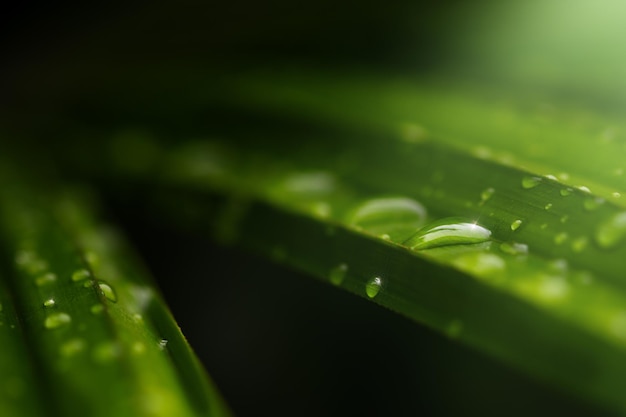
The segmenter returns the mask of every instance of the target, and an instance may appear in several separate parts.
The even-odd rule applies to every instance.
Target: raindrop
[[[56,281],[58,279],[57,278],[56,274],[52,273],[47,273],[42,275],[35,279],[35,284],[40,287],[43,286],[50,284]]]
[[[56,305],[56,301],[55,300],[51,298],[52,299],[48,299],[43,302],[43,305],[48,308],[54,307]]]
[[[109,300],[113,302],[117,302],[117,297],[112,287],[108,284],[103,282],[98,282],[98,286],[103,295]]]
[[[528,253],[528,245],[520,243],[512,242],[502,242],[499,249],[503,252],[511,255],[526,254]]]
[[[378,236],[384,234],[388,234],[392,240],[400,240],[405,239],[418,228],[422,226],[426,218],[426,209],[419,203],[412,199],[404,197],[392,197],[388,198],[380,198],[368,200],[357,207],[352,214],[348,222],[353,226]]]
[[[561,232],[554,237],[554,243],[558,245],[560,245],[564,243],[567,239],[568,238],[568,234],[564,232]]]
[[[90,275],[89,271],[85,269],[79,269],[72,274],[71,279],[72,281],[77,282],[87,279]]]
[[[430,224],[421,229],[414,235],[404,242],[404,245],[414,250],[430,249],[441,246],[480,243],[490,240],[491,231],[477,224],[458,218],[444,218]]]
[[[602,247],[607,249],[614,247],[623,240],[624,236],[626,236],[626,212],[622,212],[614,215],[602,224],[596,229],[595,238],[596,242]]]
[[[560,195],[564,197],[567,196],[568,196],[572,193],[572,189],[570,188],[564,188],[559,191]]]
[[[553,205],[552,203],[547,203],[549,204],[546,204],[544,208],[546,209],[544,210],[549,210],[551,209]]]
[[[69,314],[60,312],[50,315],[45,319],[44,323],[44,327],[48,329],[55,329],[67,325],[71,322],[71,317]]]
[[[522,224],[522,220],[518,219],[511,223],[510,227],[512,231],[516,231],[521,225]]]
[[[342,263],[337,266],[331,269],[329,276],[329,279],[331,283],[337,286],[341,284],[345,278],[346,275],[348,270],[348,266],[346,263]]]
[[[382,286],[382,279],[379,277],[375,277],[367,283],[365,289],[366,293],[369,298],[373,298],[377,296]]]
[[[591,193],[591,191],[588,187],[584,186],[578,186],[577,188],[582,191],[586,193]]]
[[[595,210],[603,204],[604,204],[605,200],[601,198],[597,197],[593,198],[589,198],[584,201],[583,205],[586,210],[591,211]]]
[[[483,203],[483,204],[489,200],[493,195],[495,193],[495,189],[491,187],[486,189],[481,193],[481,203]]]
[[[613,198],[621,198],[621,193],[617,192],[613,192],[612,195]]]
[[[161,350],[165,350],[168,344],[168,340],[163,338],[159,340],[158,344],[158,348]]]
[[[61,345],[59,350],[61,355],[67,357],[71,357],[85,350],[86,346],[86,342],[80,338],[74,338],[67,341]]]
[[[542,180],[540,177],[528,176],[527,176],[522,179],[522,187],[525,189],[530,189],[534,188],[539,185]]]

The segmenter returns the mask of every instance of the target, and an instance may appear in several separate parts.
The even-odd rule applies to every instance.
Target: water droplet
[[[48,308],[54,307],[56,305],[56,301],[55,300],[51,298],[52,299],[48,299],[43,302],[43,305]]]
[[[527,176],[522,179],[522,187],[525,189],[530,189],[534,188],[539,185],[542,180],[540,177],[528,176]]]
[[[568,238],[568,234],[564,232],[562,232],[554,236],[554,243],[558,245],[560,245],[564,243],[567,239]]]
[[[387,234],[383,234],[379,236],[381,237],[380,238],[387,241],[391,240],[391,237]]]
[[[549,210],[551,209],[553,205],[552,203],[547,203],[549,204],[546,204],[544,208],[546,209],[544,210]]]
[[[389,234],[392,240],[400,240],[405,239],[418,228],[423,225],[426,218],[426,209],[419,203],[413,199],[402,197],[393,197],[389,198],[381,198],[369,200],[360,205],[352,214],[349,220],[351,225],[378,236],[382,234]]]
[[[45,319],[44,323],[44,327],[48,329],[55,329],[67,325],[71,322],[71,316],[66,313],[58,312],[60,313],[55,313],[50,315]]]
[[[568,221],[569,217],[568,215],[564,215],[560,218],[560,222],[564,224],[565,223]]]
[[[67,357],[71,357],[85,350],[86,346],[86,342],[80,338],[74,338],[69,340],[61,345],[59,350],[61,355]]]
[[[424,227],[406,241],[403,244],[413,250],[429,249],[442,246],[452,245],[482,243],[489,240],[491,235],[491,231],[475,223],[469,222],[464,219],[458,218],[445,218],[434,222]]]
[[[559,191],[560,195],[564,197],[567,196],[568,196],[572,193],[572,189],[570,188],[564,188]]]
[[[348,270],[348,266],[346,263],[342,263],[337,266],[331,269],[329,276],[329,279],[332,284],[337,285],[337,286],[341,284],[345,278],[346,275]]]
[[[483,277],[496,274],[497,276],[505,269],[506,265],[505,261],[499,256],[493,253],[476,252],[474,253],[467,253],[456,258],[452,261],[453,265],[461,270],[476,274],[479,276]]]
[[[626,235],[626,212],[621,212],[612,216],[599,226],[596,230],[595,239],[599,246],[607,249],[614,247],[623,240]]]
[[[604,204],[605,200],[601,198],[597,197],[593,198],[589,198],[585,199],[583,205],[586,210],[591,211],[595,210],[603,204]]]
[[[571,247],[574,252],[578,252],[579,253],[583,251],[586,247],[588,243],[588,238],[584,236],[580,236],[582,237],[577,238],[572,242]]]
[[[90,309],[91,313],[95,315],[99,314],[104,311],[104,306],[101,304],[95,304],[90,307]]]
[[[87,279],[90,275],[89,271],[85,269],[79,269],[72,274],[71,279],[72,281],[77,282]]]
[[[451,321],[448,325],[445,330],[447,336],[453,339],[455,339],[459,337],[462,332],[463,328],[463,324],[462,321],[456,319]]]
[[[621,198],[621,193],[617,192],[613,192],[612,195],[613,198]]]
[[[548,175],[543,176],[547,179],[554,181],[558,181],[557,177],[551,174],[546,174]]]
[[[35,284],[40,287],[46,285],[50,284],[56,281],[58,279],[57,278],[56,274],[52,273],[47,273],[42,275],[35,279]]]
[[[133,321],[138,324],[140,324],[144,323],[143,315],[136,313],[132,315]]]
[[[518,219],[511,223],[510,227],[512,231],[516,231],[521,225],[522,224],[522,220]]]
[[[117,297],[112,287],[108,284],[103,282],[98,282],[98,286],[102,294],[109,300],[113,302],[117,302]]]
[[[121,353],[121,349],[118,343],[114,342],[104,342],[95,347],[92,352],[92,356],[94,360],[98,362],[103,363],[109,362],[117,358]]]
[[[512,242],[502,242],[499,249],[503,252],[511,255],[526,254],[528,253],[528,245],[520,243]]]
[[[495,189],[491,187],[486,189],[481,193],[481,201],[483,204],[489,200],[493,195],[495,193]]]
[[[365,289],[366,293],[369,298],[373,298],[377,296],[382,286],[382,279],[379,277],[375,277],[367,283]]]
[[[577,188],[582,191],[586,193],[591,193],[591,191],[588,187],[584,186],[578,186]]]
[[[563,277],[559,276],[546,276],[542,281],[540,288],[540,293],[543,298],[551,300],[556,300],[560,299],[564,297],[568,294],[569,290],[569,285]]]
[[[158,346],[160,350],[165,350],[168,344],[168,340],[163,338],[164,339],[160,339],[158,343]]]

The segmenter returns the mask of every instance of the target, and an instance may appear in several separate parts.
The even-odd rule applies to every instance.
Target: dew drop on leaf
[[[525,189],[530,189],[534,188],[539,185],[542,179],[540,177],[528,176],[527,176],[522,179],[522,187]]]
[[[337,286],[341,284],[345,278],[346,274],[348,270],[348,266],[346,263],[342,263],[337,266],[331,269],[330,273],[329,274],[329,279],[332,284]]]
[[[44,323],[44,327],[48,329],[55,329],[66,325],[71,322],[71,317],[69,314],[60,312],[50,315],[45,319]]]
[[[353,226],[378,236],[385,234],[389,235],[391,240],[404,240],[424,224],[426,217],[426,209],[419,203],[412,199],[404,197],[391,197],[389,198],[379,198],[366,201],[357,207],[352,213],[347,222]]]
[[[511,223],[510,227],[512,231],[516,231],[521,225],[522,224],[522,220],[518,219]]]
[[[431,249],[442,246],[481,243],[489,240],[491,236],[491,231],[484,227],[461,218],[452,217],[438,220],[424,227],[407,240],[403,244],[413,250]]]
[[[89,271],[85,269],[79,269],[72,274],[71,279],[72,281],[77,282],[87,279],[90,275]]]
[[[377,296],[382,286],[382,279],[379,277],[375,277],[372,279],[366,284],[365,289],[366,293],[369,298],[373,298]]]
[[[98,282],[98,286],[102,294],[109,300],[113,302],[117,302],[117,297],[115,292],[112,287],[108,284],[103,282]]]
[[[602,247],[607,249],[614,247],[623,240],[626,235],[626,212],[621,212],[612,216],[603,223],[600,224],[596,230],[595,237],[596,242]]]

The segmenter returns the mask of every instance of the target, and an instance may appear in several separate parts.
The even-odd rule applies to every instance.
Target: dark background
[[[196,80],[219,85],[219,77],[207,81],[203,74],[225,73],[253,68],[281,68],[286,65],[317,68],[365,68],[392,73],[430,73],[447,70],[455,63],[454,46],[467,22],[490,7],[490,2],[339,2],[328,0],[294,2],[272,1],[190,2],[95,2],[85,3],[28,1],[3,6],[0,16],[0,40],[3,62],[0,72],[0,120],[4,129],[18,135],[35,135],[41,138],[37,144],[42,153],[75,125],[107,132],[137,126],[155,130],[167,125],[175,137],[183,113],[202,114],[203,108],[194,89]],[[598,411],[524,376],[374,304],[237,249],[219,246],[204,237],[173,229],[146,215],[150,208],[118,196],[113,188],[103,189],[111,220],[119,223],[148,264],[187,337],[238,416],[309,416],[598,415]],[[202,123],[186,123],[184,134],[211,135],[211,116]]]

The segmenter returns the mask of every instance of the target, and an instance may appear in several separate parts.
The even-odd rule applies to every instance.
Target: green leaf
[[[26,186],[22,176],[4,175],[0,195],[0,235],[2,239],[2,279],[0,283],[0,301],[2,305],[0,332],[2,338],[0,360],[3,382],[0,400],[1,415],[93,416],[229,416],[229,412],[182,335],[154,285],[117,231],[95,219],[96,204],[90,193],[77,189]]]
[[[241,95],[234,100],[242,110],[282,116],[285,124],[298,120],[332,127],[320,133],[298,133],[293,137],[281,130],[233,132],[234,140],[202,141],[160,151],[158,163],[128,174],[157,186],[154,207],[171,211],[173,219],[200,228],[211,229],[218,240],[247,246],[412,318],[540,378],[613,410],[626,411],[621,389],[626,373],[626,284],[622,276],[622,260],[626,254],[624,217],[623,140],[607,134],[607,125],[621,133],[623,123],[609,115],[562,105],[530,111],[524,108],[524,98],[502,102],[462,86],[355,77],[307,76],[277,79],[257,75],[232,82]]]

